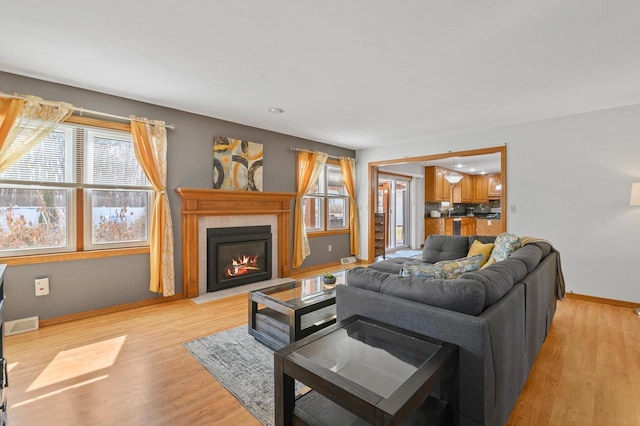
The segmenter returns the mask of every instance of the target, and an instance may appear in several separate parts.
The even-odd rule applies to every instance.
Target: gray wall
[[[354,151],[308,140],[150,104],[11,74],[0,72],[0,92],[37,95],[45,99],[69,102],[76,106],[123,116],[135,115],[164,121],[176,125],[175,130],[168,130],[168,170],[167,185],[172,212],[175,246],[176,293],[182,293],[182,241],[180,211],[181,203],[174,190],[179,187],[212,188],[213,177],[212,164],[212,145],[214,136],[224,136],[242,139],[264,144],[264,191],[295,192],[295,153],[289,148],[296,147],[322,151],[335,156],[354,156]],[[45,319],[152,298],[159,295],[148,291],[148,255],[136,255],[90,260],[79,260],[8,267],[5,279],[7,301],[6,320],[35,316]],[[303,263],[302,268],[336,261],[349,255],[349,235],[310,238],[312,254]],[[50,295],[34,297],[34,278],[47,275],[50,279]],[[332,245],[333,250],[329,252],[327,246]]]

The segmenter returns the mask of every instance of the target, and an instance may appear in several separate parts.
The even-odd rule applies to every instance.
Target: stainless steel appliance
[[[452,222],[453,226],[453,234],[454,236],[458,236],[461,235],[461,225],[462,219],[460,218],[454,218]]]

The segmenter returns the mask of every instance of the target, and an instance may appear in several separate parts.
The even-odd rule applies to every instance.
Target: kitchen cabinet
[[[451,201],[451,189],[450,184],[445,177],[448,173],[452,173],[450,170],[443,168],[433,166],[425,167],[425,201],[430,202]],[[473,176],[457,172],[452,172],[463,176],[461,181],[454,185],[453,190],[453,203],[469,203],[473,202]]]
[[[425,240],[429,235],[434,234],[445,234],[445,218],[425,218]]]
[[[445,235],[452,235],[454,234],[453,229],[453,218],[446,218],[445,221]]]
[[[474,217],[465,217],[461,218],[461,235],[466,236],[468,236],[475,235],[477,226],[476,225],[476,218]]]
[[[477,218],[477,226],[476,230],[478,235],[492,235],[497,236],[502,232],[501,219],[491,219]]]
[[[487,174],[488,190],[488,199],[499,199],[501,196],[501,174]]]
[[[473,178],[474,183],[474,187],[473,202],[476,203],[488,203],[489,200],[488,195],[488,179],[487,175],[475,175]]]
[[[429,166],[425,168],[425,201],[430,202],[436,202],[449,201],[450,197],[450,189],[448,181],[444,177],[448,170],[439,167]]]
[[[463,177],[461,181],[456,184],[453,189],[453,203],[473,203],[474,185],[474,180],[473,176],[460,173]]]

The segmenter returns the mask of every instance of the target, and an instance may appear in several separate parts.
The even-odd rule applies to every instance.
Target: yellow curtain
[[[359,221],[356,197],[356,186],[355,163],[355,158],[340,157],[339,160],[340,169],[345,187],[349,196],[350,207],[349,210],[349,224],[351,232],[350,235],[350,244],[351,254],[355,255],[359,255]]]
[[[74,106],[66,103],[45,101],[37,96],[22,96],[27,99],[18,99],[0,98],[0,172],[7,170],[11,166],[72,114]]]
[[[25,101],[21,99],[0,98],[0,149],[1,149],[8,135],[16,120],[21,114]]]
[[[175,294],[174,256],[173,232],[169,201],[166,193],[167,149],[167,140],[165,123],[160,121],[154,122],[132,117],[131,127],[134,143],[134,152],[145,173],[153,186],[156,194],[150,230],[150,291],[160,293],[164,296],[170,296]]]
[[[297,268],[301,266],[305,258],[310,255],[310,249],[306,233],[303,208],[303,198],[310,190],[317,179],[327,159],[327,153],[300,151],[297,156],[297,193],[294,214],[294,235],[293,258],[292,267]]]

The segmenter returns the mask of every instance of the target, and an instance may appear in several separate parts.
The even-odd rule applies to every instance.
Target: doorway
[[[368,198],[369,202],[368,235],[368,254],[367,258],[369,262],[375,261],[375,254],[374,243],[375,239],[374,220],[374,213],[383,211],[377,209],[380,203],[378,187],[379,179],[375,177],[389,173],[382,171],[380,167],[411,164],[421,166],[429,162],[447,159],[452,162],[452,158],[483,156],[489,154],[499,154],[500,168],[498,174],[500,178],[501,189],[499,198],[500,202],[499,213],[501,218],[500,223],[500,232],[506,232],[507,226],[507,165],[506,144],[501,146],[454,152],[450,151],[445,153],[376,161],[368,163],[369,176],[371,177]],[[414,224],[413,233],[422,233],[422,226],[417,221],[424,221],[424,209],[420,206],[416,206],[415,218],[412,223]],[[405,244],[410,245],[412,240],[411,234],[407,233],[408,227],[404,231]],[[421,239],[422,235],[413,235],[414,240]],[[414,187],[414,191],[424,191],[424,186],[422,189]],[[404,216],[404,223],[410,225],[409,221]],[[452,167],[446,164],[445,168]],[[420,196],[415,199],[420,200]]]
[[[411,232],[410,209],[410,187],[411,179],[404,176],[397,175],[380,172],[378,175],[378,184],[376,213],[384,213],[385,223],[385,249],[392,252],[401,249],[408,248]]]

